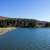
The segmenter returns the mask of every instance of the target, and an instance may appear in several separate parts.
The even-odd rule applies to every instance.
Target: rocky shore
[[[10,31],[17,29],[14,27],[8,27],[6,28],[0,28],[0,35],[3,35]]]

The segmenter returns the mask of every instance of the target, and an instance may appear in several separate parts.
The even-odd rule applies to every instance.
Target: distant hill
[[[0,20],[3,20],[7,18],[8,17],[0,16]]]
[[[30,19],[18,18],[12,18],[1,16],[0,17],[0,21],[2,24],[0,23],[1,25],[3,25],[3,27],[6,23],[6,26],[17,26],[22,27],[20,26],[28,27],[26,26],[31,27],[36,27],[34,26],[39,27],[46,27],[50,26],[50,23],[46,21],[42,21],[34,19]],[[6,20],[7,18],[7,25],[6,22],[4,23],[5,18]],[[2,21],[1,21],[2,19],[3,21],[2,23]],[[10,20],[9,21],[9,19],[10,19]]]
[[[34,19],[29,19],[19,18],[9,18],[11,19],[23,20],[29,21],[33,21],[39,23],[46,23],[48,21],[42,21]],[[1,16],[0,15],[0,20],[8,19],[9,17]]]

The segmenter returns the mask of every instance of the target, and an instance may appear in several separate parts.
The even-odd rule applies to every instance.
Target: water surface
[[[10,48],[8,49],[12,48],[11,49],[13,48],[13,50],[50,50],[50,28],[17,28],[16,30],[9,32],[5,35],[4,36],[0,36],[0,49],[3,48],[1,49]]]

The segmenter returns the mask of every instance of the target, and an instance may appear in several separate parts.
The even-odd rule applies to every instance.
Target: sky
[[[0,0],[0,16],[12,17],[15,18],[13,17],[19,18],[23,18],[36,19],[46,21],[50,21],[50,0]]]

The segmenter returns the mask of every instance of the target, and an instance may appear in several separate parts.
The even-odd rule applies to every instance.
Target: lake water
[[[2,36],[0,36],[0,50],[50,50],[50,28],[17,28],[16,30],[9,32],[6,34]]]

